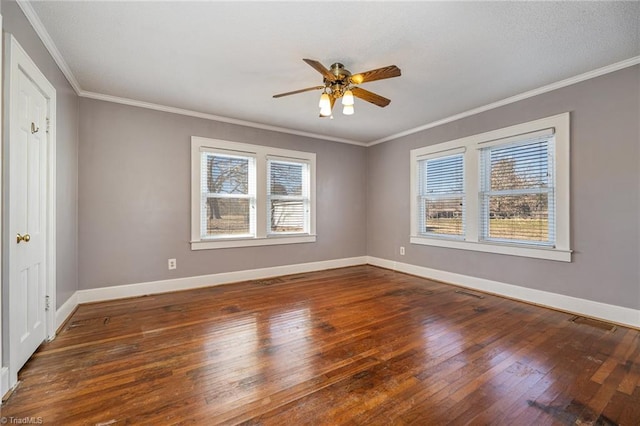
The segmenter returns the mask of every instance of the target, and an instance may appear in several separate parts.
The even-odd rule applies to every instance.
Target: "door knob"
[[[17,237],[17,241],[18,245],[21,241],[24,241],[25,243],[30,241],[30,235],[28,234],[20,235],[18,232]]]

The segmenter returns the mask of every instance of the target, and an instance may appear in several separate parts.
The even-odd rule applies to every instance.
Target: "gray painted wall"
[[[363,147],[301,137],[106,102],[82,98],[80,102],[79,199],[79,287],[84,289],[325,260],[366,255],[365,195],[366,155]],[[200,136],[317,153],[317,243],[244,248],[190,251],[190,136]],[[177,270],[168,271],[166,264],[169,258],[177,258]]]
[[[58,306],[65,302],[75,290],[339,258],[369,255],[637,309],[640,301],[640,66],[620,71],[366,149],[358,147],[86,99],[79,100],[14,1],[1,0],[5,31],[14,35],[58,91],[57,210],[58,258],[57,262]],[[576,251],[572,264],[409,244],[409,150],[567,111],[572,112],[571,171],[572,248]],[[189,138],[194,135],[317,152],[318,158],[318,239],[317,243],[250,248],[191,251],[189,247]],[[178,270],[168,272],[165,261],[172,256],[178,259]],[[407,250],[406,256],[399,256],[398,249],[402,244]]]
[[[395,140],[368,148],[367,211],[367,254],[373,256],[497,281],[637,309],[640,305],[640,65],[629,68]],[[572,263],[567,263],[409,244],[409,150],[561,113],[571,111],[571,239],[574,252]],[[398,247],[406,246],[406,256],[399,256]]]
[[[56,174],[57,185],[56,218],[57,255],[56,266],[57,293],[56,298],[58,308],[78,289],[78,247],[77,232],[78,214],[77,210],[78,160],[78,97],[15,2],[3,0],[1,4],[4,32],[12,34],[56,90],[57,129]]]

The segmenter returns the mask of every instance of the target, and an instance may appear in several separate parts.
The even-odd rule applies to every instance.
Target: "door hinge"
[[[46,121],[46,133],[48,134],[50,130],[50,120],[47,116]]]
[[[50,309],[50,296],[46,295],[48,296],[45,296],[45,311],[49,311]]]

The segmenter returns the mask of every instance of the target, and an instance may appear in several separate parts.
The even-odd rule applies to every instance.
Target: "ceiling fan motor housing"
[[[335,63],[331,65],[329,72],[330,71],[335,77],[335,81],[330,81],[325,78],[324,81],[326,88],[330,89],[332,96],[336,99],[342,97],[344,93],[348,88],[350,82],[349,78],[351,75],[350,71],[344,68],[344,65],[340,63]]]
[[[330,69],[331,73],[335,75],[336,79],[341,80],[343,80],[352,75],[349,71],[345,69],[343,64],[339,63],[335,63],[333,64],[332,64]]]

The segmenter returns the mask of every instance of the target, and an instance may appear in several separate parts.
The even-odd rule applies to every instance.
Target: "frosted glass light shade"
[[[354,105],[354,98],[351,90],[348,90],[344,92],[342,99],[342,104],[347,106],[351,106]]]
[[[330,99],[328,94],[327,93],[323,93],[320,98],[319,105],[320,108],[330,108]]]
[[[320,115],[324,117],[326,117],[331,115],[331,107],[329,103],[328,105],[321,107],[320,111]]]

